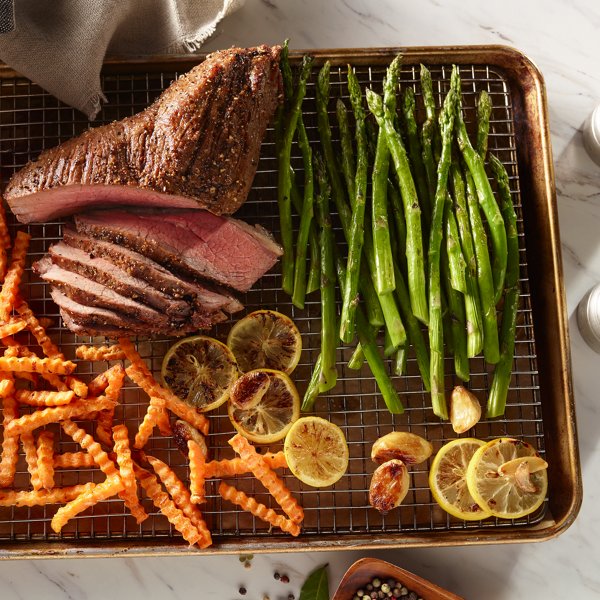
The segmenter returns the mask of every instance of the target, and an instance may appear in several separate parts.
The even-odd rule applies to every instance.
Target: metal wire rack
[[[350,453],[349,471],[334,487],[318,490],[301,485],[292,475],[284,475],[285,482],[299,497],[306,513],[302,536],[309,542],[323,535],[366,534],[378,535],[526,526],[542,521],[546,508],[545,503],[536,513],[518,521],[487,520],[480,522],[462,522],[451,517],[438,507],[428,490],[428,464],[412,468],[410,493],[401,507],[383,517],[368,505],[368,487],[374,467],[370,460],[371,443],[380,436],[396,428],[420,434],[432,442],[436,450],[455,435],[448,423],[440,423],[433,415],[412,353],[408,359],[406,376],[393,377],[407,411],[401,416],[390,416],[366,367],[357,372],[346,368],[353,347],[338,348],[338,383],[335,389],[317,400],[315,412],[339,425],[347,437]],[[526,249],[522,216],[511,87],[501,71],[480,64],[460,67],[463,84],[463,104],[468,124],[474,121],[476,95],[485,88],[491,96],[493,107],[489,149],[505,163],[518,216],[521,265],[520,278],[521,292],[513,373],[505,417],[491,421],[483,420],[469,434],[485,440],[506,434],[526,440],[544,454],[544,438]],[[0,79],[0,169],[3,182],[43,150],[79,134],[89,126],[84,117],[22,77]],[[116,540],[164,540],[164,546],[180,543],[179,535],[146,499],[143,503],[151,518],[138,526],[119,499],[102,502],[76,518],[57,536],[50,530],[50,521],[57,507],[0,508],[0,546],[17,541],[61,541],[68,544],[98,542],[107,545]],[[282,291],[277,267],[242,298],[247,311],[268,307],[290,315],[301,329],[304,344],[301,360],[293,376],[301,394],[305,389],[320,347],[320,308],[318,296],[308,297],[305,309],[297,310]],[[123,118],[148,106],[179,73],[132,70],[103,76],[103,88],[108,100],[95,125]],[[207,503],[203,511],[216,543],[272,539],[285,536],[222,500],[211,480],[207,490]],[[258,171],[248,200],[237,216],[252,224],[259,223],[278,236],[278,215],[276,199],[276,163],[273,131],[269,129],[262,148]],[[70,359],[77,345],[104,341],[74,335],[64,328],[47,287],[28,269],[22,291],[37,315],[51,318],[50,333]],[[142,391],[129,384],[116,417],[134,432],[145,413],[148,401]],[[211,429],[209,444],[214,459],[232,456],[227,440],[233,431],[225,410],[210,415]],[[62,221],[26,227],[32,237],[30,264],[43,255],[61,236]],[[186,461],[169,439],[157,435],[151,438],[147,451],[168,462],[183,480],[187,478]],[[490,383],[490,369],[481,356],[470,361],[471,379],[469,387],[484,403]],[[162,358],[171,340],[139,341],[139,350],[155,373],[159,372]],[[317,143],[314,76],[308,86],[303,112],[309,139]],[[336,142],[335,99],[347,97],[344,68],[332,68],[331,120]],[[57,486],[98,480],[98,470],[85,469],[74,472],[56,472]],[[449,67],[431,65],[438,107],[449,85]],[[270,507],[271,498],[251,476],[241,476],[235,484]],[[360,67],[356,70],[362,85],[380,89],[384,67]],[[402,70],[401,86],[413,86],[417,97],[419,118],[423,118],[417,69],[409,65]],[[77,451],[75,443],[55,428],[57,452]],[[15,488],[29,488],[29,477],[23,457],[19,459]],[[77,372],[90,378],[109,364],[80,363]],[[459,383],[453,376],[452,358],[446,358],[447,390]],[[225,339],[230,323],[219,324],[212,333],[218,338]],[[293,164],[301,170],[301,157],[295,147]]]

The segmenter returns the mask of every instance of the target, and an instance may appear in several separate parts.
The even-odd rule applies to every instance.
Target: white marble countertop
[[[508,44],[528,54],[541,69],[547,86],[558,198],[565,280],[571,329],[572,358],[584,487],[584,504],[574,524],[559,538],[542,544],[405,550],[372,553],[428,578],[466,598],[494,600],[518,598],[583,599],[600,597],[600,521],[597,504],[600,500],[600,452],[598,448],[600,421],[597,396],[600,385],[600,357],[587,348],[572,316],[580,299],[600,278],[600,168],[590,161],[582,146],[580,128],[595,104],[600,103],[600,4],[595,0],[441,0],[247,0],[244,8],[221,23],[216,34],[205,47],[211,50],[229,46],[279,42],[287,36],[295,48],[468,44]],[[0,562],[0,599],[5,600],[38,598],[51,599],[161,598],[238,599],[238,587],[243,584],[249,590],[244,599],[261,600],[266,593],[273,600],[285,600],[290,593],[297,595],[305,575],[318,565],[328,562],[332,592],[347,567],[363,554],[353,552],[257,555],[247,571],[235,556],[33,561]],[[274,580],[273,571],[289,574],[289,585]]]

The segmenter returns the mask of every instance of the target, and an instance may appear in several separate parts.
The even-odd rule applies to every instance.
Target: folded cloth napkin
[[[101,89],[100,72],[105,54],[134,55],[193,52],[214,32],[217,24],[221,19],[243,5],[244,0],[17,0],[12,7],[2,7],[13,19],[10,9],[14,9],[14,30],[6,32],[0,30],[0,59],[64,102],[82,111],[91,119],[95,118],[105,98]]]

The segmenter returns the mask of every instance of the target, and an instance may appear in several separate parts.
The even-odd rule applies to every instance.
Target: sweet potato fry
[[[112,428],[112,433],[114,441],[114,450],[120,473],[124,486],[124,490],[119,494],[126,502],[138,524],[144,521],[148,516],[139,501],[137,490],[137,484],[134,472],[129,443],[129,435],[127,427],[121,424]]]
[[[25,268],[28,246],[29,248],[30,235],[22,231],[18,231],[14,242],[11,259],[0,293],[0,321],[7,322],[17,299],[21,280]]]
[[[208,541],[209,546],[211,542],[211,535],[208,529],[200,511],[196,505],[192,502],[190,493],[186,487],[171,468],[164,462],[152,456],[147,455],[146,458],[172,498],[176,505]]]
[[[214,460],[206,463],[205,476],[207,479],[212,478],[228,478],[250,472],[248,467],[244,461],[238,457],[232,459]],[[286,468],[287,464],[284,453],[280,451],[276,453],[265,453],[263,457],[267,464],[271,469]]]
[[[13,420],[5,426],[5,435],[20,435],[27,431],[32,431],[37,428],[44,426],[50,423],[58,422],[73,418],[83,418],[96,411],[110,408],[113,403],[109,399],[97,398],[90,398],[83,400],[77,400],[67,405],[42,409]]]
[[[88,451],[100,469],[109,477],[119,476],[119,472],[113,462],[95,439],[71,420],[64,420],[61,424],[63,431],[68,435],[84,449]]]
[[[33,355],[25,357],[0,357],[0,370],[5,371],[39,373],[52,373],[64,375],[71,374],[76,367],[75,363],[57,358],[39,358]]]
[[[298,524],[278,514],[272,509],[256,501],[256,499],[248,496],[243,492],[221,481],[218,490],[219,494],[225,499],[273,526],[279,527],[283,531],[289,533],[293,536],[298,536],[300,532],[300,528]]]
[[[59,508],[55,514],[51,522],[51,527],[57,535],[67,523],[71,519],[80,513],[101,501],[105,500],[119,493],[124,487],[119,475],[115,477],[109,477],[103,482],[96,485],[94,484],[65,505]]]
[[[202,534],[173,502],[167,493],[163,491],[156,477],[144,469],[136,468],[136,474],[140,483],[155,506],[160,509],[163,514],[176,529],[181,533],[183,537],[190,545],[194,545],[198,544],[201,548],[207,547],[211,542],[211,540],[206,540]]]
[[[11,336],[21,331],[27,327],[27,322],[22,319],[13,319],[11,318],[8,323],[6,323],[0,326],[0,338]]]
[[[48,431],[43,431],[38,435],[37,456],[37,468],[38,474],[42,487],[48,490],[54,488],[54,462],[53,458],[54,454],[54,436],[52,432]]]
[[[32,334],[46,356],[52,358],[59,358],[64,360],[64,355],[49,337],[46,331],[25,301],[21,301],[16,307],[17,312],[26,323],[29,330]]]
[[[6,432],[6,428],[9,423],[18,417],[18,406],[16,400],[11,396],[6,396],[2,398],[3,414],[3,425],[4,431],[2,445],[2,450],[0,464],[0,487],[7,487],[12,485],[14,481],[16,466],[18,459],[19,436],[11,435]]]
[[[162,398],[166,401],[166,405],[169,410],[195,427],[204,434],[208,434],[208,429],[209,423],[206,417],[182,401],[171,392],[163,387],[155,380],[144,361],[135,349],[129,338],[119,338],[119,344],[128,360],[132,363],[126,370],[128,376],[151,397],[157,396]],[[3,367],[0,362],[0,369]]]
[[[76,348],[76,355],[78,359],[89,361],[103,361],[124,360],[126,357],[120,346],[115,344],[110,346],[102,345],[104,346],[93,346],[81,345]]]
[[[0,506],[5,507],[15,506],[20,507],[26,506],[28,507],[45,505],[50,504],[60,504],[71,501],[91,488],[94,484],[92,483],[87,483],[68,487],[54,488],[50,490],[28,491],[5,490],[0,492]]]
[[[298,523],[302,521],[304,517],[304,512],[302,508],[298,503],[284,483],[269,466],[263,457],[257,453],[254,447],[241,434],[237,434],[228,441],[228,442],[248,466],[250,470],[254,475],[265,487],[271,494],[286,514],[293,522]]]
[[[205,457],[198,443],[193,440],[188,440],[188,454],[190,473],[190,483],[191,501],[196,504],[201,504],[205,502]]]
[[[75,397],[75,392],[71,391],[32,391],[20,389],[15,391],[15,398],[19,403],[32,406],[46,407],[50,407],[66,405],[73,401]]]
[[[54,469],[71,469],[90,468],[96,466],[96,464],[92,456],[87,452],[66,452],[64,453],[54,455]]]
[[[151,435],[153,430],[165,409],[166,403],[163,398],[151,398],[147,411],[143,419],[138,428],[134,442],[134,447],[139,450],[145,447]]]
[[[42,489],[42,483],[38,472],[37,453],[37,449],[35,439],[33,434],[31,431],[27,431],[20,435],[22,444],[32,487],[36,491]]]

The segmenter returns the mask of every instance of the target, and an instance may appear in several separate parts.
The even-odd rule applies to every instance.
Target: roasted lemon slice
[[[347,443],[343,432],[338,426],[322,418],[309,416],[298,419],[290,429],[285,439],[284,452],[289,469],[302,482],[313,487],[326,487],[334,484],[343,476],[347,469],[349,460],[349,453]]]
[[[477,503],[492,515],[500,518],[517,519],[534,512],[543,502],[547,491],[547,464],[532,446],[525,442],[512,438],[499,438],[489,442],[477,450],[470,462],[467,470],[466,479],[469,491]]]
[[[486,443],[476,438],[460,438],[447,443],[440,449],[433,460],[429,475],[429,483],[432,494],[437,503],[449,514],[463,520],[480,520],[492,516],[490,512],[481,508],[471,495],[467,486],[466,475],[469,462],[478,449]]]
[[[282,439],[299,416],[300,410],[300,400],[296,387],[287,374],[271,369],[257,369],[244,374],[235,383],[231,390],[228,411],[229,417],[236,430],[250,440],[258,444],[270,444]]]
[[[271,310],[259,310],[249,314],[236,323],[231,329],[226,343],[232,351],[242,372],[246,372],[260,368],[269,368],[291,374],[299,362],[302,346],[301,336],[299,330],[291,319],[285,315]]]
[[[218,340],[205,336],[193,336],[179,341],[170,347],[163,359],[161,373],[164,385],[182,400],[204,412],[212,410],[223,404],[228,398],[232,386],[240,374],[233,354],[227,346]]]

